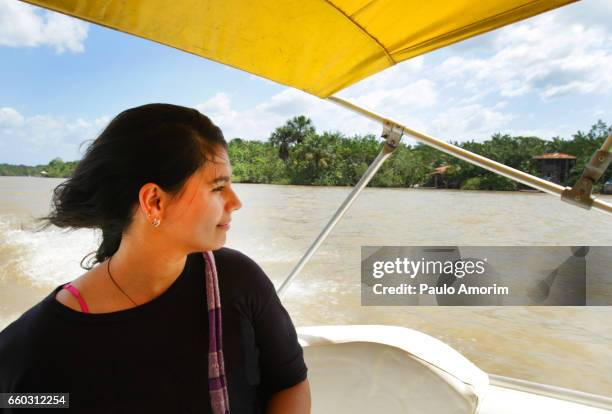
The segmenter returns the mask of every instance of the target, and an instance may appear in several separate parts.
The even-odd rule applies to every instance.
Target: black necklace
[[[138,306],[129,296],[117,283],[113,277],[110,271],[110,263],[112,256],[109,259],[107,266],[107,268],[109,275],[111,279],[115,285],[135,306]]]

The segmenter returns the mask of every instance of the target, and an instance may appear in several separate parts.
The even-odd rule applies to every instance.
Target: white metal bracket
[[[612,161],[612,153],[606,150],[599,149],[594,155],[586,166],[580,178],[572,188],[566,188],[561,195],[562,200],[569,203],[589,210],[593,204],[592,190],[593,184],[597,182],[605,172]]]
[[[383,124],[383,131],[381,137],[386,140],[384,149],[386,153],[390,153],[394,151],[398,147],[402,137],[404,133],[403,127],[390,121],[384,121]]]

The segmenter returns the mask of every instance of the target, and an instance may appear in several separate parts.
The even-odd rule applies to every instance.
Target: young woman
[[[222,131],[195,109],[166,104],[150,104],[126,110],[113,119],[99,137],[90,145],[71,178],[55,188],[51,215],[44,217],[44,229],[51,224],[65,228],[101,228],[102,241],[87,272],[68,283],[59,286],[0,333],[0,393],[68,393],[72,412],[103,413],[119,412],[210,413],[310,413],[310,394],[305,363],[292,320],[278,299],[273,284],[258,265],[239,251],[223,247],[233,212],[242,206],[231,185],[231,167]]]

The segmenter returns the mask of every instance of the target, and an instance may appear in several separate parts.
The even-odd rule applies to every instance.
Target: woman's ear
[[[164,209],[165,209],[167,201],[166,202],[167,195],[157,184],[151,183],[147,183],[140,188],[139,195],[139,202],[141,209],[144,213],[145,217],[150,220],[156,217],[161,218]]]

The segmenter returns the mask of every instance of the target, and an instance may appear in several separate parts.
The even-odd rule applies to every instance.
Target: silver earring
[[[161,221],[160,220],[160,219],[156,217],[153,222],[152,224],[156,227],[158,227],[159,226]]]

